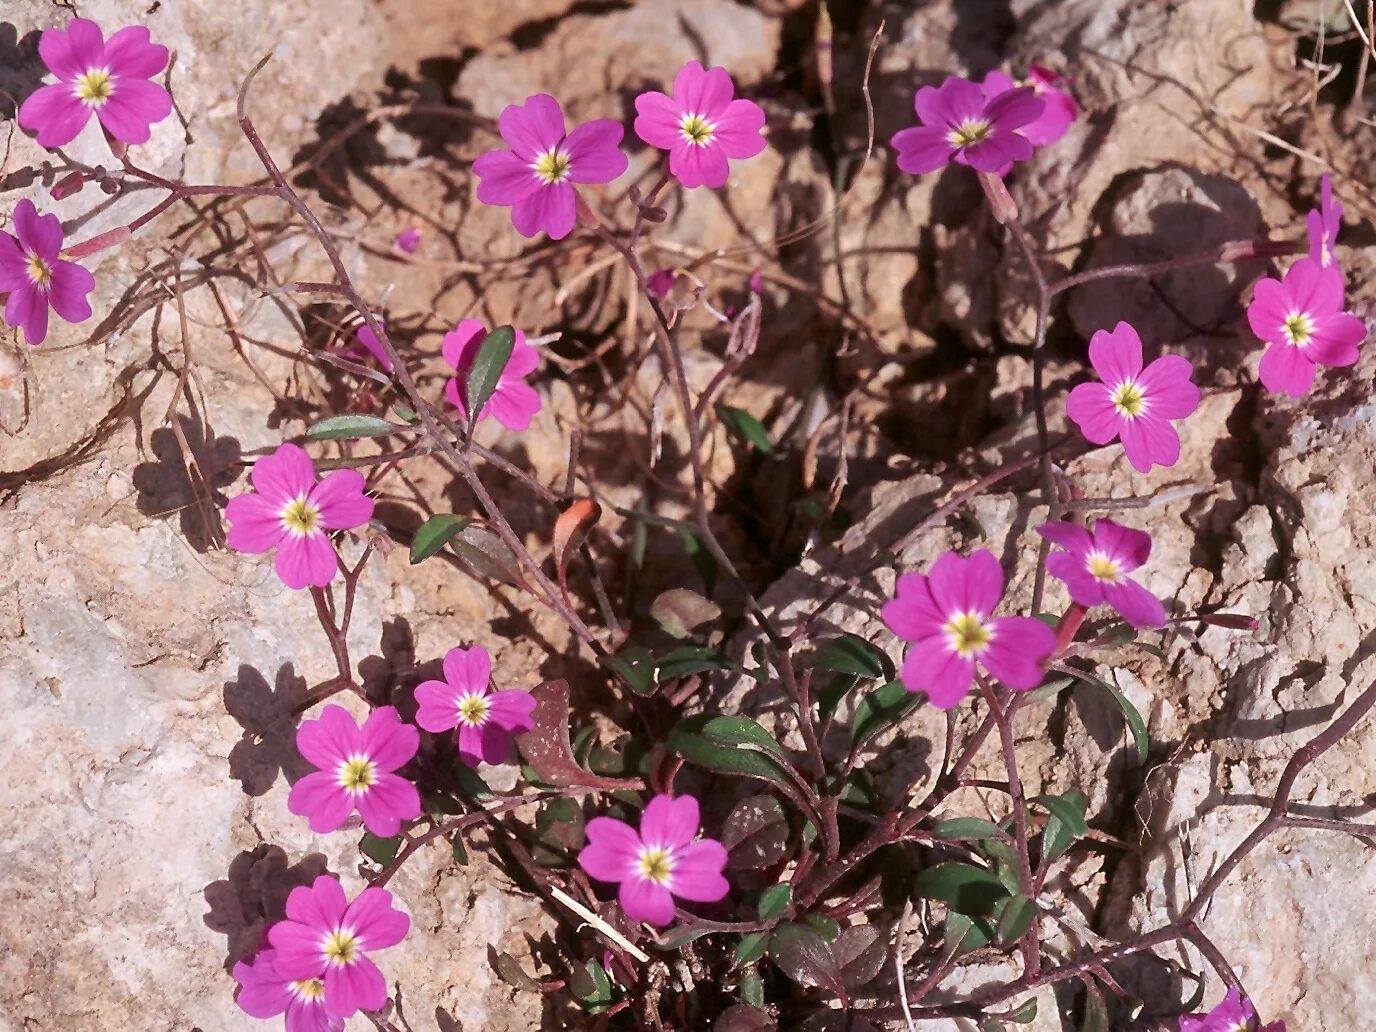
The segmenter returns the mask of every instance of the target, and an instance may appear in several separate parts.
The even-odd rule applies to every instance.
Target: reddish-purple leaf
[[[581,767],[573,755],[569,727],[569,688],[564,680],[554,680],[539,684],[531,691],[538,703],[533,715],[534,728],[515,737],[521,753],[543,782],[560,787],[585,787],[611,791],[623,789],[640,790],[645,786],[639,778],[622,779],[599,776]]]

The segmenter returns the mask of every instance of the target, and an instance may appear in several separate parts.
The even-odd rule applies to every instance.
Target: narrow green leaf
[[[378,416],[346,413],[328,417],[317,422],[308,429],[306,435],[310,440],[331,440],[379,437],[410,429],[409,427],[396,425]]]
[[[649,651],[641,647],[631,647],[613,655],[604,655],[599,658],[599,663],[613,672],[636,694],[642,696],[649,696],[654,693],[656,686],[654,675],[655,663]]]
[[[754,932],[743,935],[733,950],[733,966],[739,967],[751,963],[760,958],[768,947],[769,933],[765,932]]]
[[[919,896],[940,901],[957,912],[969,915],[988,916],[994,914],[997,904],[1011,894],[994,873],[984,868],[957,861],[950,861],[938,864],[919,873],[913,884],[913,891]]]
[[[732,665],[729,659],[719,649],[702,646],[685,646],[675,649],[658,659],[656,679],[660,685],[680,678],[716,669],[729,669]]]
[[[1055,795],[1040,795],[1030,799],[1031,803],[1041,806],[1060,820],[1075,837],[1083,836],[1088,830],[1083,808],[1077,806],[1063,797]]]
[[[766,429],[753,415],[742,409],[718,403],[714,407],[718,416],[730,432],[767,454],[772,453],[773,447]]]
[[[1003,837],[1001,830],[995,823],[979,818],[955,818],[939,821],[933,826],[932,835],[936,838],[946,840],[976,840],[990,838],[999,839]]]
[[[399,835],[384,839],[369,832],[362,837],[359,848],[367,857],[383,867],[392,862],[401,846],[402,836]]]
[[[804,917],[805,923],[815,931],[822,940],[829,943],[834,942],[840,934],[841,929],[838,922],[831,918],[821,914],[811,913]]]
[[[1019,941],[1031,925],[1036,913],[1036,904],[1026,896],[1018,894],[1011,897],[1001,907],[996,928],[996,938],[999,943],[1006,945]]]
[[[844,634],[839,637],[828,640],[819,648],[812,658],[811,665],[816,668],[873,678],[886,677],[891,681],[895,675],[892,663],[884,652],[860,636],[852,634]]]
[[[987,945],[993,939],[994,928],[991,922],[983,918],[973,918],[957,912],[952,912],[947,915],[943,931],[943,939],[946,948],[957,954],[967,953]]]
[[[495,328],[485,336],[479,346],[465,383],[465,407],[468,414],[470,431],[475,424],[479,416],[500,382],[500,377],[510,358],[515,345],[515,329],[508,324]]]
[[[1064,672],[1072,674],[1103,689],[1113,700],[1123,713],[1128,727],[1132,735],[1139,758],[1145,760],[1148,756],[1150,748],[1150,740],[1146,723],[1137,709],[1117,687],[1093,674],[1076,668],[1066,668]]]
[[[917,705],[920,696],[907,690],[901,681],[893,680],[863,696],[858,703],[851,725],[852,752],[861,748],[873,737],[899,720]]]
[[[764,1001],[763,978],[757,974],[743,979],[740,984],[740,995],[743,1002],[750,1006],[763,1007]]]
[[[759,918],[763,921],[772,921],[782,916],[789,906],[792,896],[792,887],[788,882],[771,886],[762,892],[758,905]]]
[[[1053,809],[1043,834],[1041,851],[1043,863],[1049,862],[1064,853],[1073,843],[1077,835],[1073,828],[1084,825],[1083,815],[1087,807],[1087,797],[1076,789],[1062,794],[1060,799],[1066,802],[1078,816],[1078,821],[1064,822]]]
[[[400,419],[406,423],[413,424],[419,422],[419,415],[410,407],[400,403],[393,403],[392,408],[392,412]]]
[[[1003,1015],[1004,1020],[1017,1024],[1029,1024],[1036,1019],[1038,1011],[1037,997],[1031,997],[1021,1005]]]
[[[414,534],[410,549],[410,563],[414,565],[435,554],[470,523],[470,517],[443,513],[431,516]]]

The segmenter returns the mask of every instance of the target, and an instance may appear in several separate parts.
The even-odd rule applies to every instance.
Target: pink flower
[[[733,100],[734,86],[728,72],[718,66],[705,70],[699,61],[690,61],[677,73],[671,97],[655,90],[640,94],[634,102],[638,114],[633,129],[646,144],[669,152],[669,171],[685,188],[724,186],[729,176],[728,158],[743,159],[758,155],[766,146],[761,131],[765,123],[764,111],[751,100]]]
[[[494,392],[478,416],[479,421],[492,414],[502,425],[513,430],[525,430],[542,405],[538,393],[523,380],[538,366],[538,351],[526,343],[525,332],[516,329],[513,349]],[[446,383],[445,396],[467,416],[464,399],[469,375],[487,331],[482,322],[476,319],[468,318],[461,321],[454,331],[445,335],[442,342],[442,356],[458,374]]]
[[[415,254],[419,248],[422,237],[422,230],[418,227],[411,227],[397,234],[394,240],[394,246],[400,251],[407,254]]]
[[[1091,365],[1102,381],[1077,385],[1068,396],[1066,412],[1090,442],[1101,445],[1120,437],[1127,457],[1134,468],[1145,474],[1154,465],[1173,466],[1180,456],[1180,439],[1170,421],[1184,418],[1193,412],[1200,401],[1200,389],[1191,382],[1192,366],[1183,356],[1162,356],[1143,368],[1142,344],[1134,327],[1122,321],[1110,332],[1102,330],[1095,333],[1088,348]]]
[[[663,300],[669,293],[673,287],[676,280],[676,271],[671,268],[662,268],[646,276],[646,288],[650,295],[659,300]]]
[[[23,128],[37,131],[37,143],[48,148],[60,147],[75,139],[93,112],[110,136],[127,144],[142,144],[150,138],[150,126],[172,113],[172,101],[164,86],[148,80],[162,71],[168,61],[168,48],[150,43],[149,31],[140,25],[122,28],[105,41],[99,27],[91,20],[76,18],[64,29],[45,30],[39,40],[39,52],[49,71],[58,77],[59,82],[39,88],[21,106],[18,119]]]
[[[318,769],[297,781],[289,793],[288,809],[295,814],[307,817],[312,831],[325,834],[340,828],[356,809],[368,831],[383,839],[397,835],[401,821],[419,817],[420,801],[415,785],[394,773],[413,758],[419,747],[419,732],[411,725],[402,723],[395,707],[387,706],[373,710],[360,728],[345,708],[329,704],[317,719],[302,723],[295,737],[299,753]]]
[[[531,730],[536,700],[530,692],[516,689],[491,692],[489,688],[491,665],[488,651],[480,645],[470,649],[456,648],[449,651],[443,661],[444,680],[427,680],[416,687],[415,696],[418,706],[416,721],[423,729],[438,733],[458,727],[457,737],[460,759],[469,766],[476,766],[480,761],[495,764],[507,760],[513,734]]]
[[[499,133],[510,149],[487,151],[474,162],[473,170],[481,180],[477,190],[477,200],[489,205],[512,206],[512,223],[523,236],[532,237],[543,230],[554,240],[565,238],[577,220],[574,183],[606,183],[625,172],[629,160],[618,148],[625,129],[610,118],[590,121],[565,134],[563,113],[558,102],[547,94],[530,96],[524,105],[508,105],[498,119]]]
[[[731,888],[722,874],[728,851],[715,839],[696,839],[700,827],[699,804],[693,796],[657,795],[645,807],[638,832],[623,821],[606,817],[593,818],[586,826],[587,844],[579,854],[579,864],[591,878],[620,884],[619,899],[627,918],[661,926],[672,922],[675,912],[674,897],[699,902],[718,902]]]
[[[378,1010],[388,999],[385,977],[366,953],[396,945],[406,936],[410,925],[409,916],[391,906],[392,895],[383,888],[367,887],[349,904],[338,880],[323,874],[310,886],[297,886],[286,899],[286,918],[269,927],[268,938],[275,951],[274,966],[279,974],[294,981],[321,980],[324,986],[323,1005],[330,1015],[344,1019],[359,1010]]]
[[[338,568],[337,555],[325,531],[350,529],[366,524],[373,514],[374,502],[364,494],[365,479],[356,470],[336,470],[317,482],[314,466],[304,449],[286,442],[272,454],[256,461],[250,476],[255,490],[232,498],[225,509],[230,525],[226,539],[230,547],[246,553],[261,553],[276,548],[275,568],[282,582],[291,589],[330,584]]]
[[[1230,988],[1222,1001],[1206,1015],[1188,1015],[1180,1017],[1179,1032],[1250,1032],[1256,1026],[1257,1013],[1251,1001],[1243,997],[1236,988]],[[1286,1032],[1285,1021],[1276,1021],[1261,1027],[1257,1032]]]
[[[325,984],[320,978],[288,979],[277,972],[275,965],[276,951],[266,948],[259,951],[250,962],[241,961],[233,968],[233,977],[242,985],[235,1002],[249,1016],[266,1019],[285,1014],[285,1032],[343,1032],[345,1019],[329,1014],[324,1005]]]
[[[95,288],[94,276],[82,266],[59,258],[64,239],[60,221],[56,215],[38,215],[32,200],[22,199],[14,208],[13,223],[17,236],[0,230],[0,293],[8,294],[3,316],[6,322],[23,329],[27,342],[35,347],[45,339],[48,326],[49,306],[64,320],[75,323],[89,319],[92,313],[86,296]]]
[[[1367,333],[1362,319],[1343,311],[1344,278],[1337,265],[1322,266],[1306,257],[1293,263],[1281,281],[1265,277],[1256,284],[1253,300],[1246,313],[1254,334],[1271,345],[1262,357],[1259,369],[1260,380],[1270,390],[1300,397],[1312,387],[1317,364],[1346,367],[1357,362],[1359,345]]]
[[[990,71],[982,82],[986,96],[992,98],[1021,87],[1030,87],[1045,105],[1040,116],[1018,130],[1035,147],[1053,144],[1063,137],[1078,114],[1078,107],[1072,96],[1062,86],[1065,80],[1052,70],[1035,64],[1029,65],[1026,79],[1018,81],[999,70]]]
[[[359,326],[356,332],[356,339],[376,360],[389,373],[394,371],[394,366],[377,337],[365,323]]]
[[[921,126],[901,130],[892,137],[899,168],[915,175],[935,171],[953,160],[982,172],[1000,172],[1015,161],[1029,158],[1034,150],[1031,141],[1018,130],[1039,120],[1046,105],[1031,88],[1016,88],[989,98],[977,83],[951,76],[939,87],[924,86],[916,92],[914,104]]]
[[[950,550],[935,562],[929,576],[913,573],[898,577],[895,598],[884,605],[881,615],[886,626],[901,639],[913,643],[904,660],[900,678],[909,692],[925,691],[935,706],[947,710],[963,699],[974,677],[977,662],[992,676],[1013,690],[1030,690],[1042,682],[1042,663],[1056,648],[1055,632],[1041,620],[1025,617],[991,617],[1004,591],[1004,576],[996,558],[987,550],[978,550],[967,559]]]
[[[1151,538],[1147,533],[1125,527],[1109,519],[1098,519],[1092,532],[1077,524],[1066,522],[1047,522],[1036,528],[1041,537],[1061,546],[1066,551],[1055,551],[1047,558],[1047,570],[1066,584],[1072,599],[1088,609],[1106,602],[1134,627],[1160,627],[1165,621],[1164,608],[1160,600],[1126,575],[1144,564],[1150,554]]]
[[[1318,208],[1309,210],[1307,223],[1310,246],[1309,258],[1322,267],[1327,267],[1335,262],[1333,251],[1340,228],[1343,206],[1333,198],[1330,174],[1326,173],[1321,177],[1321,202]]]

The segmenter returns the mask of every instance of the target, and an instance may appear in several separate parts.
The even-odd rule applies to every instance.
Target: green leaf
[[[767,431],[760,421],[748,412],[742,409],[718,403],[714,407],[719,418],[731,433],[767,454],[772,453],[773,448]]]
[[[520,563],[515,554],[495,532],[485,527],[471,524],[457,531],[449,543],[453,552],[475,572],[496,581],[520,587],[525,587],[524,579],[520,569]]]
[[[1029,1024],[1036,1019],[1038,1011],[1037,997],[1031,997],[1022,1004],[1002,1016],[1004,1020],[1017,1024]]]
[[[1064,853],[1078,836],[1072,828],[1085,825],[1083,815],[1087,807],[1087,797],[1077,790],[1070,790],[1058,798],[1068,805],[1079,819],[1068,822],[1062,820],[1055,810],[1051,810],[1052,815],[1049,819],[1043,834],[1041,851],[1043,863],[1049,862]]]
[[[306,432],[307,438],[313,440],[328,440],[353,439],[386,436],[410,427],[398,426],[383,418],[371,415],[346,413],[328,417],[315,423]]]
[[[1027,694],[1026,697],[1029,704],[1039,702],[1055,696],[1077,680],[1073,677],[1060,677],[1047,682]]]
[[[456,763],[452,769],[456,781],[461,791],[474,800],[480,802],[490,801],[495,795],[480,775],[472,768],[462,763]]]
[[[783,973],[799,985],[823,987],[840,994],[844,992],[838,963],[828,943],[806,924],[782,924],[772,934],[769,949],[770,957]]]
[[[412,424],[419,422],[420,417],[412,408],[396,401],[392,406],[392,411],[394,415],[405,423]]]
[[[410,564],[415,565],[435,554],[471,522],[470,517],[444,513],[431,516],[414,534],[410,549]]]
[[[1079,806],[1065,798],[1055,795],[1040,795],[1030,799],[1031,803],[1041,806],[1060,820],[1075,837],[1083,836],[1088,830],[1083,805]]]
[[[894,724],[917,705],[920,696],[907,690],[901,681],[894,680],[887,683],[862,697],[858,703],[851,727],[851,752],[858,751],[873,737]]]
[[[599,663],[617,675],[631,691],[640,696],[649,696],[654,694],[656,687],[654,674],[655,662],[649,651],[641,647],[631,647],[613,655],[604,655],[599,657]]]
[[[1140,713],[1121,691],[1108,681],[1101,679],[1095,675],[1077,668],[1066,668],[1065,671],[1101,688],[1107,692],[1123,713],[1128,727],[1132,735],[1139,758],[1144,760],[1149,756],[1150,742],[1147,726]]]
[[[583,967],[575,967],[570,971],[569,987],[581,1004],[589,1013],[596,1014],[606,1010],[613,1001],[612,986],[606,973],[598,961],[589,959]]]
[[[456,833],[451,841],[452,852],[454,860],[458,866],[467,866],[470,861],[460,834]]]
[[[891,681],[895,675],[892,664],[887,655],[863,638],[853,634],[845,634],[825,642],[812,657],[811,665],[816,668],[871,678],[887,677]]]
[[[782,916],[791,902],[792,896],[792,887],[788,882],[771,886],[762,892],[758,905],[759,920],[766,921],[772,921]]]
[[[996,939],[1002,944],[1006,945],[1019,941],[1027,931],[1036,915],[1036,904],[1026,896],[1018,894],[1009,898],[1001,907],[996,928]]]
[[[368,857],[381,866],[386,866],[395,858],[402,842],[402,836],[398,835],[388,838],[382,838],[367,831],[362,839],[359,848]]]
[[[740,984],[740,996],[745,1004],[757,1007],[762,1007],[764,1003],[763,978],[756,974],[743,979]]]
[[[967,840],[976,840],[989,838],[1002,839],[1004,835],[998,825],[990,821],[978,818],[954,818],[940,821],[934,825],[931,833],[935,838],[954,841]]]
[[[838,922],[831,918],[821,914],[811,913],[803,917],[806,924],[814,930],[822,940],[831,943],[837,939],[841,930]]]
[[[964,954],[985,946],[993,939],[994,929],[992,923],[983,918],[972,918],[956,912],[948,913],[944,926],[943,938],[946,948],[957,954]]]
[[[500,382],[500,377],[510,358],[515,345],[515,329],[508,324],[495,328],[482,339],[465,381],[465,406],[471,429]]]
[[[761,957],[767,948],[769,940],[769,932],[754,932],[743,935],[733,950],[733,966],[738,967],[751,963]]]
[[[716,669],[729,669],[732,665],[729,659],[719,649],[702,646],[685,646],[675,649],[659,658],[657,666],[657,682],[661,684],[684,677]]]
[[[787,762],[774,739],[755,722],[739,717],[714,717],[702,714],[683,719],[671,730],[667,739],[668,748],[691,763],[719,773],[740,775],[760,779],[775,785],[803,810],[806,805],[797,790]]]
[[[940,901],[958,913],[981,916],[993,915],[998,903],[1011,894],[994,873],[984,868],[957,861],[948,861],[923,870],[914,881],[913,891],[919,896]]]

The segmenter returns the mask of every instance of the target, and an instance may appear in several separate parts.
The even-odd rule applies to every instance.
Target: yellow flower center
[[[1313,321],[1307,313],[1295,311],[1286,316],[1283,326],[1283,331],[1288,342],[1295,346],[1303,348],[1309,343],[1314,331]]]
[[[977,119],[967,119],[951,129],[947,137],[949,142],[953,147],[962,148],[967,147],[987,139],[993,129],[987,120]]]
[[[670,851],[664,848],[647,846],[642,848],[638,858],[637,864],[641,877],[658,885],[665,885],[669,882],[673,865]]]
[[[290,533],[302,536],[314,533],[318,526],[320,515],[319,509],[308,501],[304,495],[291,501],[283,508],[280,517],[283,526]]]
[[[979,615],[974,613],[958,613],[943,628],[952,649],[963,657],[968,657],[977,653],[984,649],[992,638],[992,632],[983,622]]]
[[[348,965],[354,962],[359,951],[358,938],[351,930],[339,929],[330,934],[325,940],[323,950],[327,962],[342,965]]]
[[[46,288],[51,281],[52,271],[50,266],[37,254],[29,254],[27,258],[28,275],[31,281],[41,288]]]
[[[313,978],[290,983],[290,988],[298,997],[312,1001],[323,997],[325,990],[324,982],[320,979]]]
[[[701,146],[710,142],[716,132],[714,124],[701,115],[691,113],[684,116],[680,124],[680,130],[686,142],[695,146]]]
[[[357,794],[365,791],[377,781],[375,764],[366,756],[353,756],[340,765],[338,773],[338,782],[346,791]]]
[[[486,723],[490,707],[486,697],[474,694],[463,696],[458,705],[458,715],[461,722],[473,727],[479,727]]]
[[[1141,387],[1133,381],[1129,380],[1121,383],[1112,391],[1111,400],[1120,415],[1130,419],[1140,416],[1146,407],[1145,395]]]
[[[77,79],[75,85],[75,92],[78,99],[92,106],[99,106],[109,99],[114,90],[114,83],[108,70],[98,68],[89,70]]]
[[[569,155],[557,147],[540,155],[531,166],[536,176],[547,185],[551,185],[561,182],[567,177],[570,164]]]
[[[1088,558],[1087,567],[1090,574],[1097,579],[1111,583],[1117,583],[1121,578],[1121,571],[1117,561],[1099,552],[1091,552]]]

